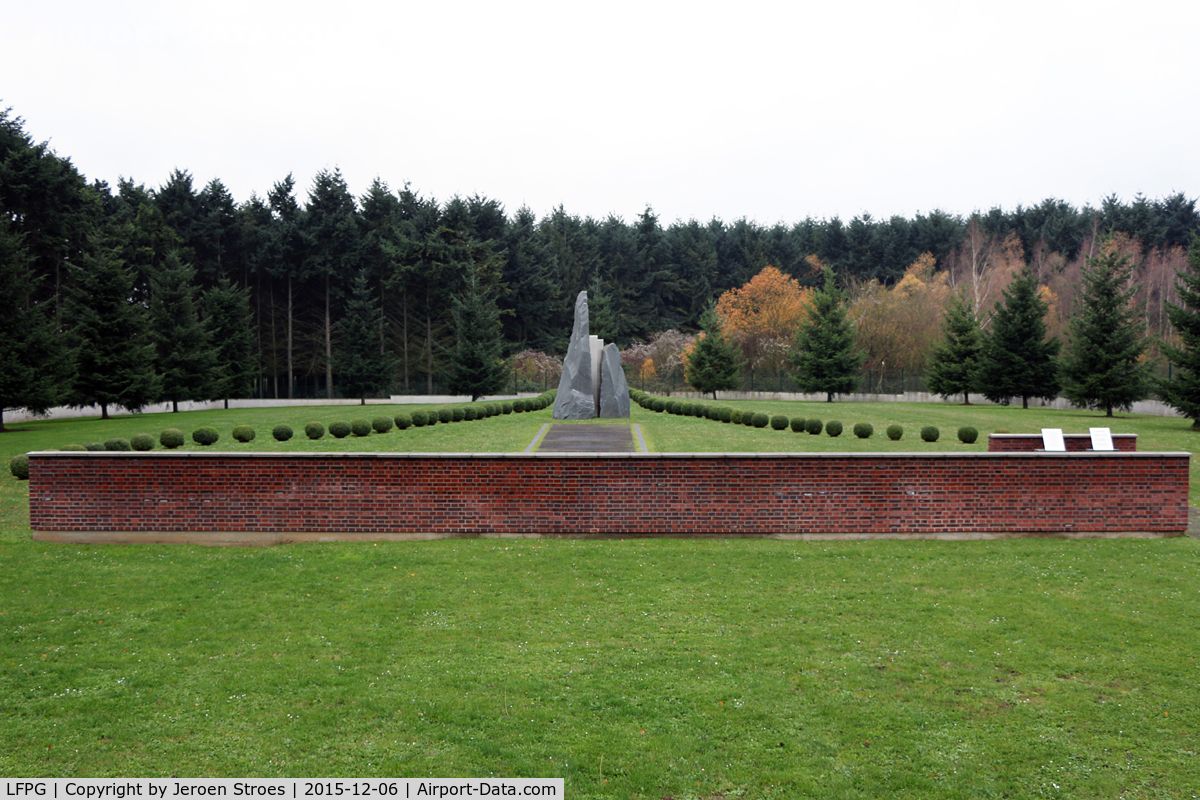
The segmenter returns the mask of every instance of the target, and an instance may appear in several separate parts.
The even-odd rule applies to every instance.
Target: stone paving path
[[[632,427],[623,424],[552,424],[537,448],[539,452],[639,452],[643,449],[635,444]]]

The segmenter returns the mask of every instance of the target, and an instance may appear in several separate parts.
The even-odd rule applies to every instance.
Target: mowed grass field
[[[0,495],[0,773],[6,776],[565,777],[568,798],[1188,798],[1200,793],[1200,707],[1196,641],[1200,640],[1200,542],[1189,537],[1154,540],[803,543],[778,541],[493,539],[240,548],[48,545],[30,541],[27,485],[3,472]],[[1192,450],[1199,439],[1181,419],[954,405],[740,402],[737,408],[844,422],[841,438],[751,428],[632,410],[651,451],[984,450],[988,431],[1059,427],[1077,433],[1097,424],[1139,434],[1141,450]],[[342,440],[305,440],[303,423],[378,416],[412,407],[340,407],[170,414],[21,424],[0,437],[3,464],[15,453],[179,428],[188,434],[202,423],[219,428],[221,450],[521,451],[551,418],[548,410]],[[253,424],[259,436],[246,445],[229,437],[234,424]],[[282,421],[298,432],[288,444],[273,441],[269,429]],[[860,441],[849,432],[855,422],[872,422],[876,435]],[[980,429],[975,446],[956,441],[960,424]],[[938,443],[924,443],[917,433],[927,423],[942,429]],[[893,444],[882,432],[891,422],[905,426],[904,438]]]

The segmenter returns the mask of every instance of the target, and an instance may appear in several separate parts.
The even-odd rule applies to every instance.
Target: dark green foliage
[[[797,332],[794,349],[790,358],[796,370],[793,380],[802,392],[826,393],[828,402],[833,402],[834,395],[854,392],[858,385],[860,369],[866,358],[866,354],[858,350],[855,343],[855,328],[847,316],[842,294],[836,289],[833,272],[827,267],[824,272],[824,288],[814,294],[812,305],[806,318]]]
[[[747,411],[743,413],[743,424],[748,427],[753,427],[755,423],[756,413]]]
[[[394,422],[397,429],[402,431],[407,429],[415,424],[414,415],[410,415],[402,412],[395,415]],[[423,417],[422,426],[424,423],[424,419]],[[423,412],[415,412],[419,414]]]
[[[976,428],[969,426],[963,426],[958,429],[957,434],[960,441],[965,444],[972,444],[978,439],[978,431]]]
[[[522,413],[526,411],[526,399],[518,399],[513,401],[512,406],[514,413]]]
[[[130,445],[134,451],[148,451],[153,450],[155,445],[154,438],[147,434],[137,434],[130,438]]]
[[[288,425],[284,424],[280,424],[272,427],[272,435],[275,440],[281,442],[289,441],[294,435],[294,430]]]
[[[304,431],[306,436],[311,440],[317,440],[322,438],[325,434],[325,427],[321,422],[311,421],[305,425]]]
[[[1003,302],[996,304],[989,335],[985,338],[978,376],[980,390],[990,401],[1006,404],[1014,397],[1021,397],[1023,408],[1027,408],[1030,397],[1053,399],[1059,391],[1057,356],[1061,344],[1056,338],[1048,339],[1045,321],[1046,303],[1039,297],[1037,279],[1027,267],[1003,292]]]
[[[78,444],[68,444],[61,448],[62,451],[83,452],[87,450],[85,446]],[[153,440],[151,436],[151,449],[153,446]],[[132,445],[134,440],[130,440]]]
[[[129,440],[122,438],[111,438],[104,441],[104,447],[106,451],[125,452],[132,450],[132,446]]]
[[[174,449],[184,445],[185,439],[183,432],[178,429],[173,428],[163,429],[158,440],[162,446],[168,449]]]
[[[192,435],[193,441],[203,446],[210,446],[219,440],[219,434],[217,430],[210,426],[202,426],[194,431]]]
[[[452,355],[451,374],[448,385],[451,393],[469,395],[474,402],[484,395],[497,394],[509,379],[507,366],[503,358],[503,344],[499,313],[494,292],[480,280],[480,266],[473,263],[466,268],[464,291],[453,299],[453,317],[456,345]]]
[[[1075,405],[1091,409],[1103,409],[1110,418],[1114,409],[1128,410],[1133,403],[1149,396],[1151,385],[1151,365],[1144,358],[1149,342],[1145,334],[1145,302],[1135,302],[1135,296],[1139,287],[1133,280],[1134,269],[1130,258],[1111,250],[1088,261],[1082,273],[1082,284],[1069,325],[1068,340],[1061,362],[1064,395]]]
[[[430,410],[426,412],[426,426],[436,426],[441,420],[439,412],[435,410]]]
[[[856,437],[862,439],[870,438],[874,433],[873,425],[869,423],[856,423],[853,428],[853,432]]]
[[[733,409],[731,412],[729,421],[734,424],[742,424],[743,416],[743,411],[739,409]]]
[[[804,432],[806,429],[807,420],[799,417],[793,417],[790,422],[791,431],[798,433]]]
[[[424,427],[427,423],[428,425],[429,415],[425,410],[416,410],[411,415],[413,427]]]
[[[394,422],[392,418],[387,416],[377,416],[371,420],[371,427],[376,433],[383,434],[391,431],[394,426]]]
[[[442,408],[437,410],[437,416],[440,423],[450,423],[455,421],[455,414],[453,409],[449,408]]]
[[[773,415],[770,419],[770,424],[773,430],[785,430],[789,427],[790,421],[788,417],[784,415]]]
[[[825,424],[825,432],[831,437],[839,437],[843,431],[843,424],[837,420],[832,420]]]
[[[664,411],[668,402],[662,398],[655,398],[652,404],[652,411],[660,413]]]
[[[150,279],[150,328],[156,356],[155,367],[161,378],[161,399],[171,402],[173,411],[178,411],[178,402],[210,399],[209,387],[216,359],[216,350],[211,343],[209,333],[201,321],[195,298],[195,269],[183,262],[176,252],[170,252],[162,268]]]
[[[480,413],[480,409],[478,409],[474,406],[468,406],[463,409],[464,419],[466,421],[473,421],[481,417]]]
[[[451,409],[452,415],[452,421],[459,422],[466,420],[466,408],[459,406],[461,407],[455,407]]]
[[[1188,269],[1177,273],[1176,287],[1180,300],[1180,305],[1167,304],[1167,313],[1172,326],[1179,337],[1178,345],[1163,345],[1163,351],[1173,367],[1172,380],[1157,382],[1157,391],[1164,402],[1192,421],[1192,428],[1200,429],[1200,234],[1193,238],[1188,251]]]
[[[232,431],[232,436],[237,442],[246,443],[252,441],[256,435],[254,428],[248,425],[237,425]]]
[[[92,452],[102,452],[106,450],[104,443],[98,442],[93,442],[85,445],[85,450]]]
[[[719,418],[722,423],[730,423],[732,420],[733,409],[729,407],[721,407],[719,411]]]
[[[765,428],[769,423],[770,419],[769,415],[759,412],[761,413],[755,413],[752,417],[752,423],[754,428]]]
[[[236,286],[225,276],[221,276],[216,284],[204,293],[201,304],[204,325],[211,337],[214,362],[207,393],[213,398],[225,399],[227,408],[229,398],[250,397],[254,394],[258,365],[250,289]]]
[[[12,475],[19,480],[29,480],[29,459],[27,454],[19,454],[10,460],[9,468]]]
[[[337,421],[330,424],[328,428],[330,434],[336,438],[341,439],[350,435],[351,431],[351,425],[344,421]]]
[[[903,427],[898,424],[890,424],[886,430],[886,433],[889,439],[893,441],[897,441],[901,439],[903,435]]]
[[[922,440],[926,442],[936,442],[940,436],[940,430],[935,426],[930,425],[922,427],[920,434]]]
[[[364,418],[356,418],[351,421],[350,426],[352,434],[357,437],[364,437],[369,435],[373,429],[370,421]]]
[[[712,393],[715,401],[717,391],[737,389],[741,385],[740,372],[742,365],[736,346],[724,336],[720,318],[711,307],[701,317],[702,333],[697,339],[686,361],[685,378],[690,385],[702,394]]]
[[[817,435],[821,433],[823,429],[823,424],[821,420],[817,419],[810,419],[806,421],[806,431],[811,435]]]
[[[505,401],[501,404],[502,414],[511,414],[514,409],[514,403],[511,401]]]
[[[961,393],[965,405],[969,403],[969,394],[978,386],[978,372],[984,338],[974,308],[962,292],[956,292],[950,297],[942,324],[943,339],[932,352],[925,377],[929,390],[946,398]]]
[[[336,352],[335,363],[338,385],[344,396],[357,397],[364,405],[366,396],[386,393],[395,364],[381,340],[384,322],[378,299],[369,282],[366,269],[358,271],[352,282],[350,296],[346,303],[345,312],[338,324],[340,344]]]
[[[488,403],[486,406],[489,417],[497,416],[502,413],[502,405],[499,403]]]

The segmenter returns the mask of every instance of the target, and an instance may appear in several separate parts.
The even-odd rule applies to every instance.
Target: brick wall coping
[[[555,459],[587,460],[600,459],[634,460],[793,459],[936,459],[1087,458],[1152,458],[1171,457],[1190,458],[1192,454],[1186,451],[1039,451],[1011,451],[855,452],[661,452],[647,453],[625,452],[597,453],[565,452],[481,452],[325,452],[139,451],[31,451],[27,455],[39,458],[119,458],[200,459],[228,458],[243,459],[324,459],[328,460],[387,459],[403,460],[458,459],[524,460]]]

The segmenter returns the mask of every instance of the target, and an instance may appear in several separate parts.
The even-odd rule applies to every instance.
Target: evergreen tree
[[[255,354],[255,344],[249,291],[235,286],[223,276],[215,286],[204,293],[202,305],[204,324],[212,338],[214,353],[214,364],[209,392],[212,397],[224,399],[226,409],[230,397],[248,397],[253,396],[258,372]]]
[[[215,361],[215,353],[210,341],[209,333],[201,321],[195,297],[195,269],[182,262],[176,252],[168,254],[163,268],[151,278],[150,328],[156,354],[156,369],[161,378],[162,399],[171,401],[173,412],[178,412],[178,402],[210,399],[208,390]]]
[[[151,337],[148,313],[144,307],[131,301],[134,279],[132,271],[108,251],[101,250],[85,257],[83,263],[70,265],[70,294],[67,312],[76,346],[77,356],[76,377],[70,401],[74,406],[100,405],[103,419],[109,419],[108,408],[115,405],[134,411],[157,400],[162,395],[162,380],[155,370],[155,346]]]
[[[1151,388],[1151,365],[1143,359],[1149,343],[1145,335],[1144,302],[1134,303],[1137,286],[1132,285],[1133,265],[1129,257],[1110,249],[1100,256],[1088,259],[1082,274],[1082,285],[1069,326],[1069,335],[1061,363],[1064,395],[1075,405],[1090,408],[1103,408],[1110,418],[1114,408],[1128,410],[1133,402],[1146,398]]]
[[[1168,317],[1180,340],[1178,345],[1163,345],[1163,350],[1173,367],[1172,380],[1159,380],[1157,387],[1158,393],[1165,403],[1193,421],[1192,428],[1200,430],[1200,234],[1193,236],[1188,253],[1188,271],[1178,271],[1176,286],[1182,305],[1167,304]]]
[[[495,300],[480,283],[477,267],[470,267],[467,272],[464,290],[453,300],[453,319],[456,332],[456,347],[452,357],[449,391],[453,394],[467,394],[474,401],[483,396],[497,393],[506,383],[509,369],[502,357],[503,344],[498,309]]]
[[[985,338],[979,373],[980,390],[990,401],[1006,404],[1014,397],[1022,397],[1022,408],[1028,408],[1028,400],[1033,397],[1049,400],[1057,396],[1060,386],[1058,374],[1057,356],[1061,345],[1057,338],[1047,338],[1045,319],[1047,305],[1039,295],[1038,284],[1032,272],[1026,267],[1003,292],[1003,300],[995,305],[990,332]]]
[[[32,259],[6,221],[0,220],[0,366],[0,432],[4,431],[3,412],[7,409],[24,408],[36,413],[43,413],[61,402],[70,383],[73,354],[58,334],[54,321],[52,300],[34,303],[35,280],[32,271]]]
[[[929,390],[946,398],[961,393],[964,398],[963,405],[970,405],[969,393],[977,389],[978,381],[977,377],[983,342],[983,334],[972,305],[961,291],[952,295],[943,320],[943,340],[934,350],[925,376]]]
[[[377,299],[372,291],[366,269],[360,269],[355,278],[343,317],[339,323],[340,342],[335,355],[335,364],[339,388],[343,395],[359,397],[364,406],[366,394],[378,394],[386,392],[390,385],[394,362],[379,346],[379,332],[382,322],[382,313]]]
[[[859,371],[866,358],[866,354],[856,348],[854,326],[847,316],[843,296],[835,287],[833,270],[826,265],[824,272],[824,287],[814,293],[812,306],[797,332],[794,349],[790,358],[796,370],[793,380],[802,392],[823,392],[827,394],[827,401],[832,402],[835,394],[854,392],[859,382]]]
[[[688,383],[700,393],[712,392],[715,401],[717,391],[738,389],[741,385],[740,374],[742,363],[735,345],[724,336],[720,318],[711,307],[701,316],[702,332],[687,359],[685,376]]]
[[[322,170],[315,178],[304,217],[303,237],[305,244],[305,269],[308,276],[316,278],[320,285],[323,296],[323,322],[326,387],[327,398],[333,398],[332,374],[333,370],[332,343],[335,292],[343,285],[335,280],[357,273],[359,250],[359,234],[355,203],[339,170],[332,171]]]

